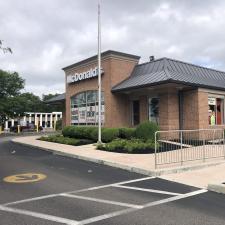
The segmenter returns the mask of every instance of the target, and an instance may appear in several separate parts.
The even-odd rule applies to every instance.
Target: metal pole
[[[98,2],[98,143],[102,143],[101,138],[101,29],[100,6],[100,0]]]
[[[155,135],[155,169],[157,169],[157,133],[158,133],[156,130]]]
[[[181,130],[180,136],[181,148],[181,165],[183,165],[183,159],[184,161],[183,156],[183,134]]]
[[[205,132],[203,132],[204,136],[203,141],[203,162],[205,162],[206,158],[206,143]]]

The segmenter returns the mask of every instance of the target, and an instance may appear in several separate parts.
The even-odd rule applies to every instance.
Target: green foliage
[[[97,141],[98,139],[98,129],[97,127],[79,126],[68,126],[64,128],[62,132],[63,136],[68,137],[82,139],[90,139],[94,141]],[[116,138],[118,138],[119,134],[119,129],[115,128],[102,128],[102,141],[105,142],[109,142]]]
[[[8,72],[1,70],[0,71],[0,99],[15,96],[17,96],[24,87],[25,82],[24,79],[21,78],[17,72]]]
[[[96,142],[98,141],[98,129],[96,126],[95,129],[92,130],[90,134],[91,141],[92,140]]]
[[[154,144],[153,142],[149,140],[145,142],[141,139],[133,139],[129,140],[123,139],[116,139],[112,141],[112,142],[104,144],[101,144],[97,146],[98,149],[108,151],[114,152],[129,153],[153,153],[154,151]]]
[[[97,131],[97,127],[93,127],[83,126],[85,127],[79,126],[67,126],[63,128],[62,133],[64,137],[76,138],[81,139],[90,139],[95,141],[95,132]]]
[[[62,130],[62,119],[60,119],[56,121],[56,130]]]
[[[84,139],[77,139],[66,137],[64,137],[60,135],[52,135],[45,137],[47,136],[40,137],[39,141],[40,140],[45,141],[58,143],[63,144],[78,146],[81,145],[89,144],[93,143],[92,141]]]
[[[119,138],[126,139],[130,139],[135,137],[135,130],[137,129],[133,128],[119,128]]]
[[[15,114],[14,113],[10,107],[11,99],[16,96],[20,94],[21,89],[25,88],[24,87],[24,80],[20,77],[18,73],[14,72],[8,72],[1,70],[0,71],[0,124],[3,124],[7,117],[13,116]]]
[[[155,132],[159,130],[159,126],[156,123],[147,121],[145,122],[144,122],[138,125],[136,129],[136,137],[142,139],[146,140],[151,139],[149,140],[154,140],[155,136]]]
[[[106,143],[111,141],[119,137],[119,129],[117,128],[103,128],[102,131],[102,141]]]

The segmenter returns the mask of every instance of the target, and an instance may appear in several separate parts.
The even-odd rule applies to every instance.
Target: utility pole
[[[101,23],[100,6],[101,0],[98,0],[98,143],[102,143],[101,136],[101,107],[102,103],[101,98]]]

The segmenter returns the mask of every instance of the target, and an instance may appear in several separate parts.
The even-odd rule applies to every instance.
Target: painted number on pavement
[[[35,182],[45,179],[47,176],[43,174],[33,173],[26,173],[22,174],[19,174],[6,177],[3,179],[5,182],[14,183],[28,183]]]

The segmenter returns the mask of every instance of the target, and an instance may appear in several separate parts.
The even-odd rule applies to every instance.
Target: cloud
[[[26,80],[26,90],[38,94],[60,92],[64,92],[64,74],[61,68],[96,54],[97,50],[97,0],[22,0],[18,1],[14,0],[0,1],[1,16],[0,21],[0,33],[5,45],[12,48],[14,54],[0,54],[0,68],[13,71],[18,71]],[[154,54],[156,58],[164,56],[212,67],[218,69],[225,70],[225,33],[223,29],[225,22],[223,16],[225,12],[225,2],[221,0],[214,1],[210,0],[203,1],[185,0],[158,1],[138,0],[102,0],[102,51],[112,49],[142,56],[141,62],[148,60],[149,56]]]

